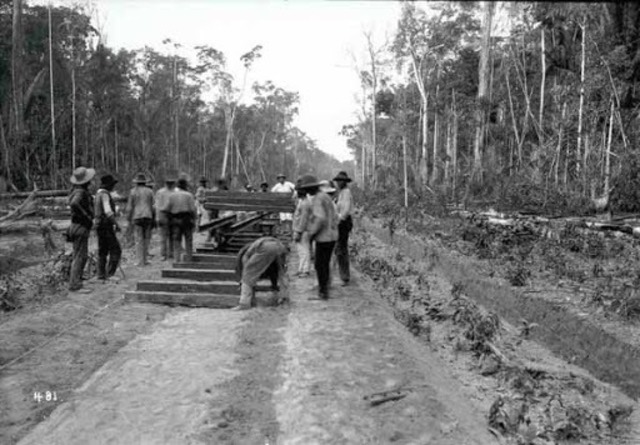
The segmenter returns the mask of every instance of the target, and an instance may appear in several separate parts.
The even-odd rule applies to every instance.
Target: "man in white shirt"
[[[278,193],[288,193],[291,195],[292,199],[296,197],[295,185],[289,181],[286,181],[286,177],[283,173],[277,175],[277,182],[271,190],[271,192]],[[289,231],[291,230],[292,221],[293,217],[292,213],[280,213],[279,216],[281,222],[286,226],[287,226]]]
[[[349,234],[353,227],[352,217],[351,216],[353,205],[351,192],[347,185],[351,180],[345,171],[341,171],[333,180],[336,184],[338,189],[337,206],[338,220],[338,238],[335,249],[335,253],[338,264],[340,277],[342,281],[342,285],[345,286],[350,282],[350,271],[348,245],[349,238]]]

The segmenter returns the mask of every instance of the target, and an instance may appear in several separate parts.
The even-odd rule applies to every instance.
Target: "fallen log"
[[[46,220],[43,222],[26,221],[23,220],[19,221],[14,221],[0,224],[0,235],[15,233],[42,232],[45,226],[54,231],[60,231],[64,230],[69,226],[69,222],[55,223],[51,220]]]
[[[4,221],[19,219],[23,217],[28,213],[32,213],[36,204],[34,203],[37,190],[33,190],[29,195],[18,207],[6,215],[0,218],[0,223]]]

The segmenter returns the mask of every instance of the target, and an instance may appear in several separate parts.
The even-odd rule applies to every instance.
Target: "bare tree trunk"
[[[421,110],[422,114],[421,118],[422,128],[421,155],[419,159],[419,170],[422,183],[425,184],[428,182],[427,157],[428,143],[428,95],[423,81],[415,54],[412,54],[411,58],[415,81],[420,93],[421,101]]]
[[[50,96],[51,122],[52,165],[51,171],[53,176],[53,183],[54,189],[57,189],[57,161],[56,144],[55,121],[54,89],[53,74],[52,36],[51,4],[48,5],[48,12],[49,52]]]
[[[406,141],[406,137],[403,133],[402,139],[403,159],[403,172],[404,194],[404,202],[405,208],[408,208],[408,185],[407,164],[407,160]]]
[[[479,70],[478,104],[476,106],[476,115],[473,160],[473,176],[478,175],[482,176],[482,162],[483,138],[485,131],[486,119],[483,107],[487,96],[488,87],[491,29],[492,23],[493,1],[484,1],[483,6],[484,13],[483,20],[483,26]]]
[[[22,0],[13,0],[12,45],[12,72],[13,94],[13,136],[12,140],[14,152],[19,156],[23,153],[24,149],[24,93],[23,89],[24,81],[23,56],[22,8]]]
[[[453,195],[454,199],[456,195],[457,177],[457,163],[458,129],[458,115],[455,97],[455,90],[453,90],[452,93],[453,122],[452,149],[452,190]]]
[[[580,159],[582,136],[583,112],[585,90],[584,86],[585,82],[585,63],[586,41],[586,19],[580,26],[582,30],[581,57],[581,66],[580,89],[578,124],[578,130],[576,152],[576,173],[579,173],[580,169]]]
[[[115,168],[117,174],[119,171],[119,151],[118,124],[117,117],[118,116],[114,117],[114,138],[115,160]]]
[[[561,149],[563,141],[563,137],[564,125],[566,113],[566,102],[563,103],[561,118],[557,147],[556,149],[555,162],[554,183],[557,188],[559,179],[558,175],[559,171],[559,167],[561,160]]]
[[[545,98],[545,91],[546,69],[545,39],[545,31],[543,26],[541,26],[541,78],[540,97],[539,120],[540,129],[539,133],[539,142],[541,149],[544,145],[544,137],[542,129]]]
[[[432,185],[435,185],[438,180],[438,152],[439,120],[438,118],[439,116],[437,104],[438,104],[439,86],[439,82],[440,72],[439,67],[436,67],[437,71],[436,76],[436,83],[434,114],[434,122],[433,143],[433,147],[432,154],[433,162],[431,179],[430,181]]]
[[[8,183],[12,182],[10,175],[10,166],[11,162],[10,157],[10,151],[6,139],[5,130],[1,111],[0,113],[0,143],[2,144],[3,152],[3,169],[5,178]]]
[[[77,150],[76,131],[76,93],[75,64],[74,60],[73,63],[71,75],[72,85],[72,170],[76,168],[77,164],[76,154]],[[117,140],[116,142],[116,166],[117,164]]]

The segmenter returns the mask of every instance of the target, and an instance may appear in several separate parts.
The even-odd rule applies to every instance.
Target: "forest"
[[[454,202],[475,200],[497,201],[512,209],[527,207],[540,211],[567,210],[580,211],[607,206],[623,211],[638,211],[638,125],[640,98],[640,6],[633,2],[582,3],[520,2],[447,2],[435,3],[403,2],[396,31],[385,40],[366,32],[362,35],[367,54],[357,67],[362,87],[360,119],[343,126],[358,167],[357,178],[369,188],[407,189],[407,203],[420,196],[435,195]]]
[[[261,45],[249,48],[241,58],[245,71],[244,79],[236,79],[228,72],[226,55],[211,46],[197,46],[197,60],[191,61],[177,53],[181,43],[165,39],[163,51],[146,47],[132,51],[111,48],[104,42],[85,7],[36,6],[20,0],[0,0],[0,188],[8,191],[65,188],[72,168],[82,165],[94,166],[99,172],[111,172],[122,178],[131,178],[140,170],[159,180],[168,170],[188,172],[192,177],[226,178],[235,187],[266,180],[272,182],[276,174],[282,172],[293,178],[311,171],[326,177],[338,170],[348,168],[321,150],[314,141],[293,124],[299,105],[299,93],[285,90],[267,79],[246,86],[246,75],[261,56]]]

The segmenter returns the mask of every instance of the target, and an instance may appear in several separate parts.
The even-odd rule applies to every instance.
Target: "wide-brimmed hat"
[[[279,173],[276,177],[276,179],[283,178],[287,179],[286,178],[286,175],[282,173]]]
[[[143,173],[138,173],[134,179],[133,182],[137,184],[147,184],[147,179],[145,174]]]
[[[330,181],[326,180],[322,180],[321,182],[320,180],[319,187],[320,191],[322,191],[326,193],[332,193],[336,191],[336,190],[332,185]]]
[[[264,187],[269,187],[269,184],[267,182],[262,182],[260,185],[260,187],[266,186]]]
[[[297,181],[298,183],[296,187],[296,189],[305,189],[319,186],[320,184],[315,176],[311,175],[304,175]]]
[[[89,182],[94,177],[96,172],[95,169],[90,168],[86,168],[81,166],[74,170],[70,179],[70,182],[75,185],[81,185]]]
[[[208,179],[206,177],[202,176],[199,180],[199,183],[206,183],[204,184],[208,183]]]
[[[334,181],[338,181],[351,182],[352,180],[345,171],[340,171],[333,180]]]
[[[106,188],[115,185],[118,181],[110,174],[106,174],[101,177],[101,182],[100,186]]]

